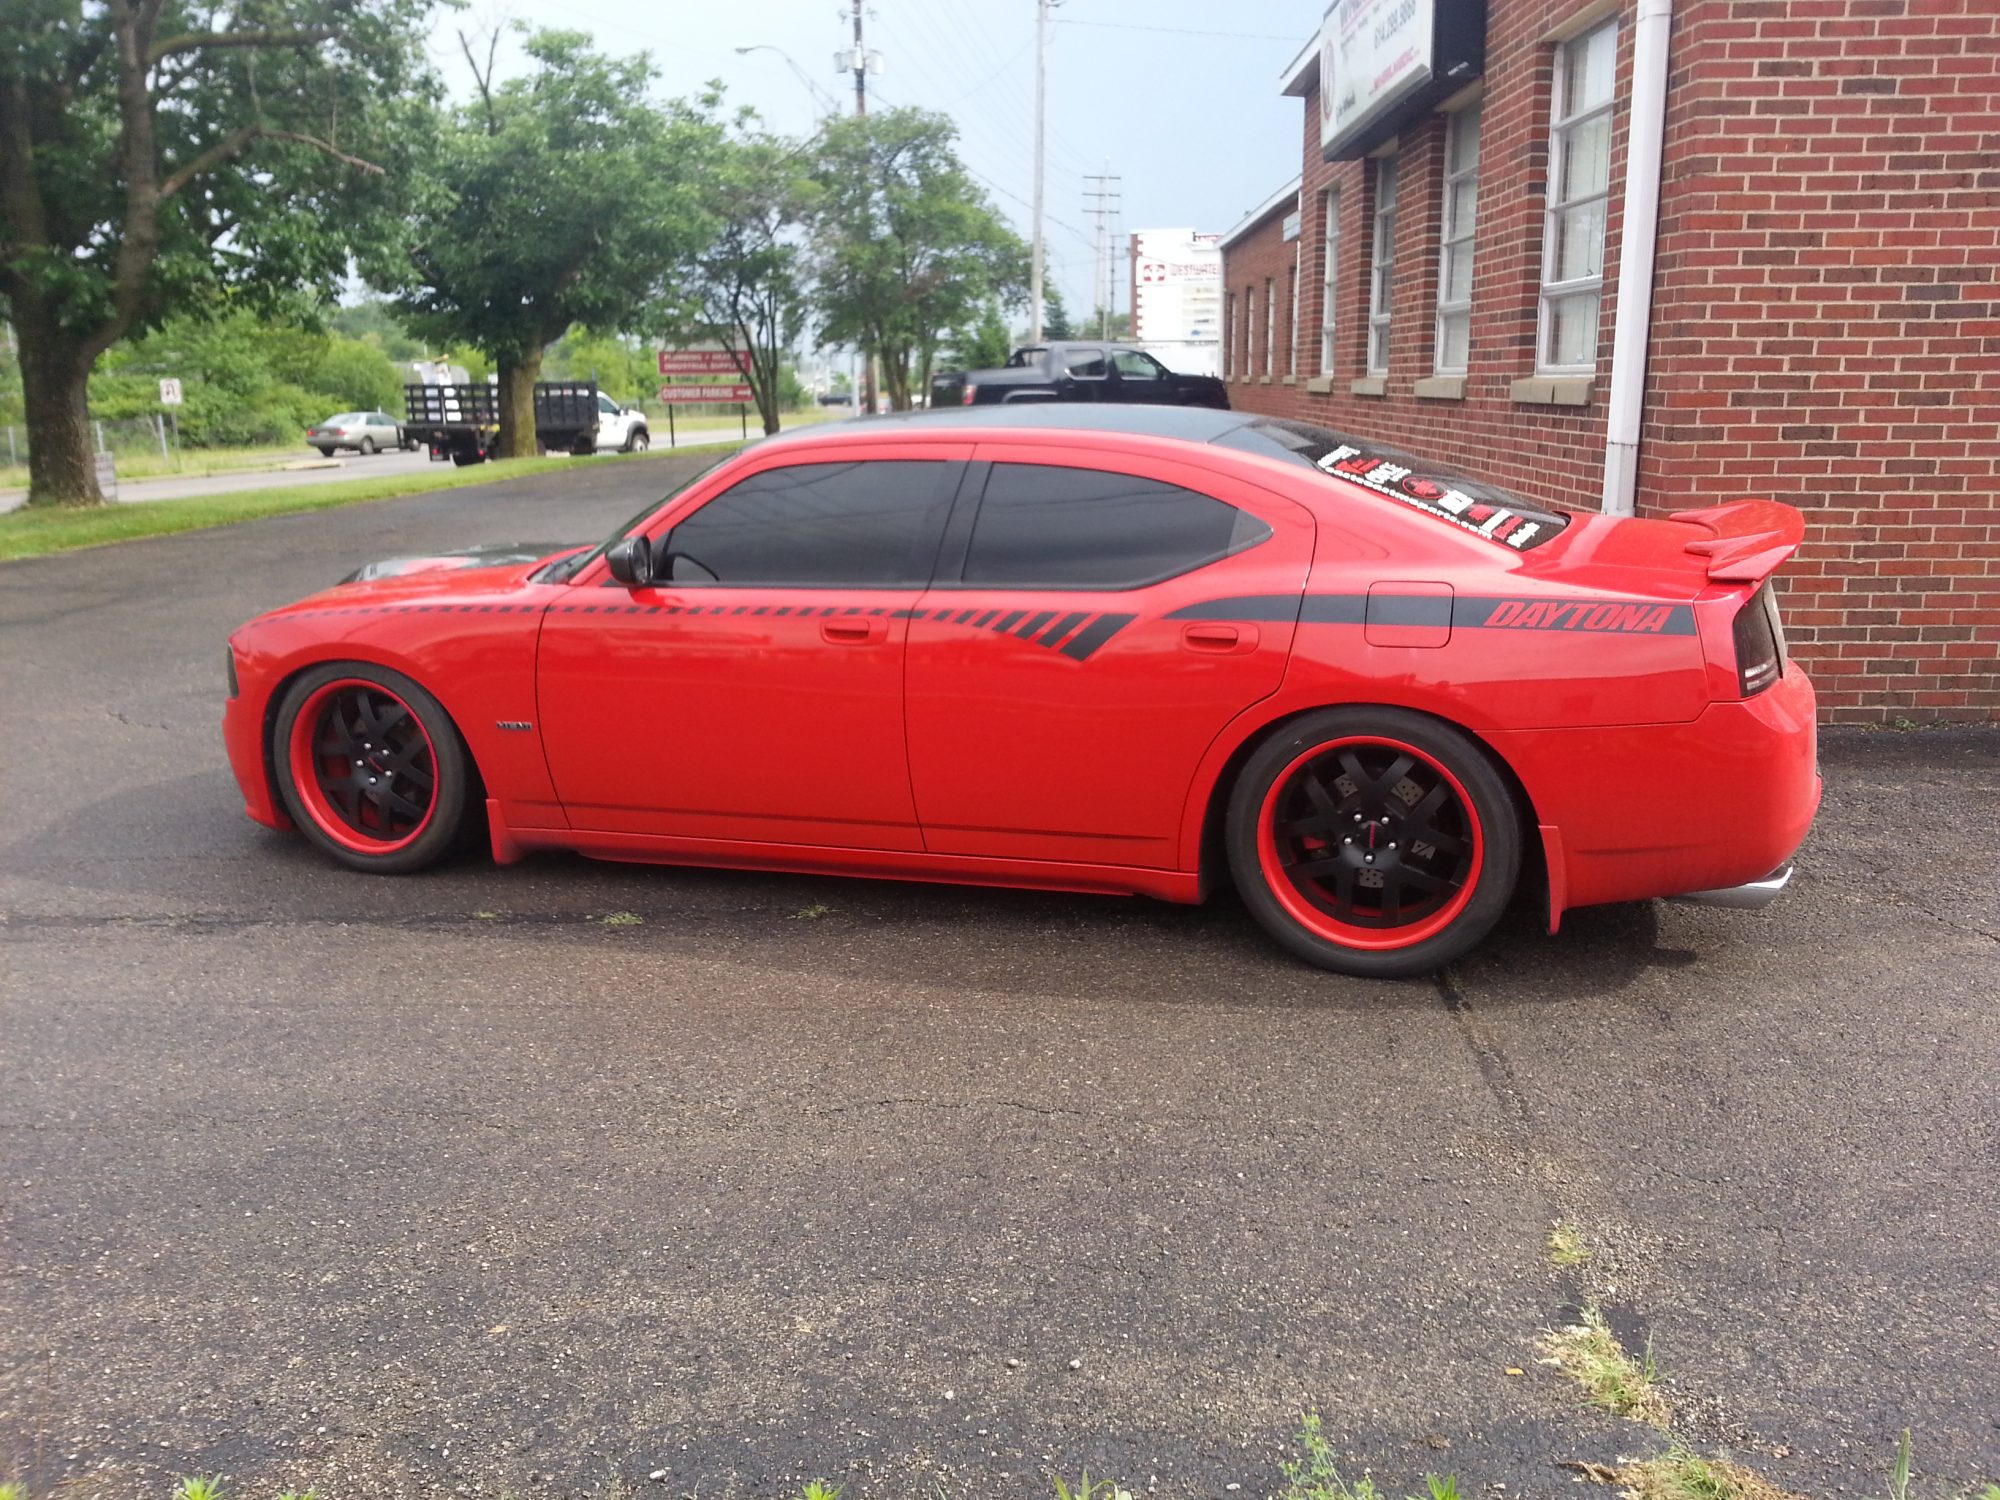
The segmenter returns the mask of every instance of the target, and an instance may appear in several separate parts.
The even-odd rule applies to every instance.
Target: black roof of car
[[[1198,442],[1213,442],[1228,433],[1265,419],[1258,414],[1197,407],[1115,403],[1066,403],[1039,401],[980,406],[955,406],[855,418],[850,421],[875,425],[931,423],[973,428],[1090,430],[1172,438]],[[773,441],[795,438],[805,440],[827,429],[822,423],[793,429]]]

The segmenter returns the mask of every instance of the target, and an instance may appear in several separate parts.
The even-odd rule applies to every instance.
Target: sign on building
[[[1481,75],[1484,66],[1485,0],[1335,0],[1326,13],[1319,39],[1320,139],[1325,160],[1360,157],[1388,139],[1411,117],[1427,111]]]
[[[1184,229],[1143,230],[1132,235],[1132,338],[1172,368],[1190,374],[1216,374],[1219,354],[1222,295],[1220,236]]]
[[[162,405],[177,406],[183,403],[183,389],[181,380],[177,378],[162,378],[159,382],[159,400]]]

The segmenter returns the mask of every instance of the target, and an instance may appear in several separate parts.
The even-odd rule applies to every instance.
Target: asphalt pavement
[[[1683,1434],[1808,1497],[1877,1494],[1899,1433],[1912,1428],[1922,1496],[2000,1476],[2000,849],[2000,735],[1970,730],[1830,737],[1826,806],[1790,895],[1761,916],[1653,903],[1579,912],[1550,940],[1520,911],[1482,952],[1438,981],[1362,983],[1303,968],[1260,937],[1241,908],[609,865],[545,856],[502,870],[475,856],[416,879],[361,878],[244,819],[219,741],[224,635],[243,619],[387,553],[484,541],[600,535],[693,465],[663,457],[0,566],[0,1473],[45,1496],[163,1495],[168,1475],[226,1473],[240,1495],[764,1495],[819,1474],[863,1497],[1038,1495],[1082,1468],[1164,1496],[1268,1495],[1300,1409],[1317,1408],[1345,1465],[1401,1495],[1427,1471],[1456,1473],[1464,1494],[1576,1494],[1574,1469],[1659,1446],[1649,1429],[1591,1412],[1535,1357],[1537,1333],[1593,1298],[1635,1349],[1649,1338]],[[1549,1266],[1543,1239],[1558,1219],[1576,1223],[1595,1254],[1580,1270]]]

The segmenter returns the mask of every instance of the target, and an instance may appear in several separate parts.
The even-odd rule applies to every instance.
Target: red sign
[[[720,384],[689,384],[663,384],[658,391],[658,400],[664,404],[749,403],[752,399],[751,387],[746,383]]]
[[[722,350],[661,350],[658,354],[658,373],[662,376],[689,375],[724,375],[735,376],[746,373],[741,356]]]

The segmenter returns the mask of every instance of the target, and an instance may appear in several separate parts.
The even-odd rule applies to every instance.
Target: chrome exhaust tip
[[[1671,898],[1675,901],[1741,910],[1760,910],[1768,906],[1785,891],[1794,873],[1794,865],[1788,861],[1770,874],[1759,880],[1736,886],[1684,893]]]

